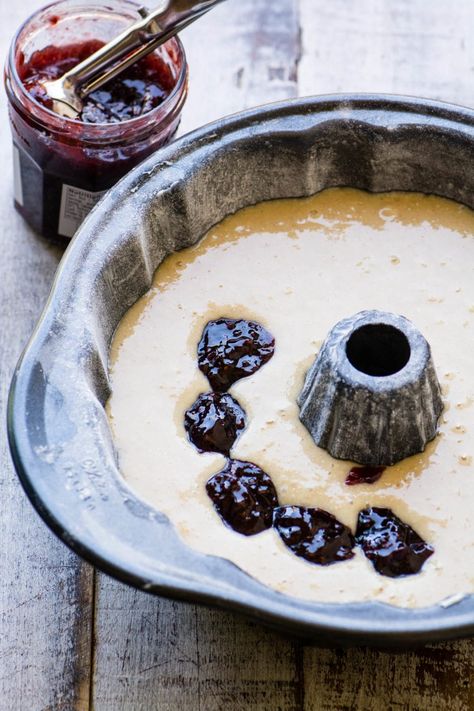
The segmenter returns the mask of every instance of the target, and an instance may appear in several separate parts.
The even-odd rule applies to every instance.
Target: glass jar
[[[9,114],[13,140],[14,178],[14,199],[16,208],[36,231],[54,241],[64,242],[71,238],[87,214],[104,192],[133,167],[173,137],[179,123],[181,112],[187,93],[187,65],[183,47],[178,38],[173,38],[155,51],[171,73],[173,85],[170,92],[159,105],[146,113],[118,123],[90,123],[63,117],[36,101],[23,84],[20,72],[35,51],[95,40],[106,42],[138,19],[140,5],[130,0],[105,0],[103,4],[81,0],[61,0],[38,11],[21,26],[13,39],[5,70],[5,84],[9,102]]]

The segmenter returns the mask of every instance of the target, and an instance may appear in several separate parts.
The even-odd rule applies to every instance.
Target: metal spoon
[[[83,107],[82,99],[165,42],[185,27],[206,13],[223,0],[166,0],[157,8],[150,11],[143,7],[138,10],[142,18],[130,26],[123,32],[58,79],[53,81],[46,81],[42,84],[53,103],[53,108],[56,113],[69,118],[77,118]]]

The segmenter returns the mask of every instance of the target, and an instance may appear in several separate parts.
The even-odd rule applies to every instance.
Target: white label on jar
[[[76,231],[88,214],[106,191],[92,192],[76,187],[67,184],[63,184],[62,188],[58,232],[61,236],[73,237]]]
[[[13,144],[13,179],[14,199],[20,206],[24,206],[23,197],[22,180],[21,175],[20,158],[20,154],[19,150],[17,146]]]

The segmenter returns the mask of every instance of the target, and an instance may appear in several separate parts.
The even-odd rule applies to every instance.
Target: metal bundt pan
[[[214,123],[178,140],[137,167],[104,197],[85,222],[63,259],[47,306],[15,374],[11,389],[8,417],[9,438],[14,463],[27,494],[44,520],[67,545],[106,573],[148,592],[237,610],[273,627],[326,644],[368,644],[400,647],[474,634],[474,601],[472,596],[446,609],[439,606],[415,610],[401,609],[380,603],[316,604],[289,597],[265,587],[225,559],[200,554],[182,542],[166,517],[139,499],[119,474],[104,406],[109,394],[107,370],[108,347],[117,324],[128,308],[149,289],[154,271],[168,252],[194,244],[213,224],[242,207],[273,198],[308,196],[330,186],[350,186],[372,191],[411,190],[445,196],[474,207],[474,111],[429,101],[385,96],[338,96],[305,99],[259,108]]]

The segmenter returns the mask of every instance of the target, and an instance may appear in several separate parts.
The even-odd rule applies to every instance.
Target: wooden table
[[[469,710],[474,708],[474,692],[471,682],[472,641],[430,646],[416,653],[390,654],[366,650],[320,650],[291,641],[233,615],[151,597],[117,583],[80,560],[51,534],[32,509],[20,487],[10,462],[5,435],[2,431],[0,491],[0,709],[7,711],[83,711],[93,708],[97,711],[221,711],[291,711]],[[430,97],[474,105],[474,0],[229,0],[183,34],[191,69],[190,93],[182,124],[182,132],[247,106],[298,95],[351,91],[392,92]],[[2,95],[0,223],[1,263],[0,394],[3,414],[12,370],[45,302],[61,253],[31,232],[13,210],[9,134]],[[44,0],[1,1],[0,41],[5,49],[16,26]]]

